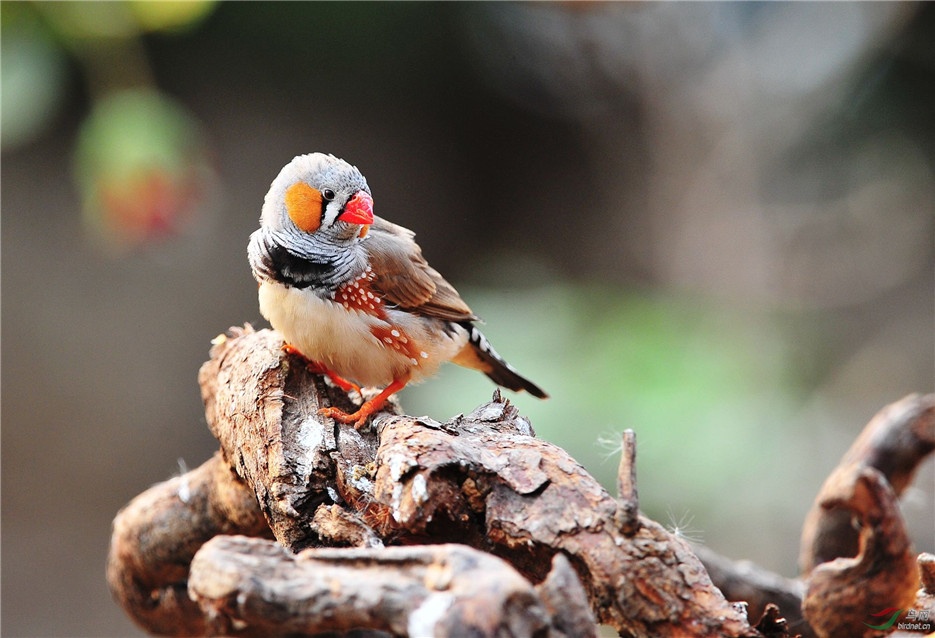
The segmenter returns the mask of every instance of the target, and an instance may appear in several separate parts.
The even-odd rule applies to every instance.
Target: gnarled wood
[[[278,542],[295,551],[329,539],[344,544],[374,543],[460,542],[503,556],[534,583],[545,580],[554,554],[564,552],[585,582],[585,587],[600,620],[632,635],[727,636],[755,635],[742,612],[724,601],[687,545],[650,520],[641,518],[637,534],[630,539],[618,530],[617,503],[580,465],[559,448],[535,438],[530,423],[497,393],[493,401],[449,423],[384,414],[376,420],[376,432],[337,427],[317,414],[323,402],[347,401],[345,397],[284,352],[277,332],[246,332],[219,342],[200,373],[209,425],[238,474],[254,489]]]
[[[820,638],[846,636],[871,638],[880,632],[867,626],[868,615],[888,608],[907,609],[914,603],[919,580],[915,557],[899,511],[897,497],[881,473],[873,468],[856,464],[850,464],[842,467],[831,476],[823,488],[821,504],[828,509],[845,509],[859,520],[860,535],[858,553],[853,557],[840,557],[816,566],[808,576],[808,587],[803,603],[803,611],[807,620]]]
[[[761,567],[750,561],[734,561],[720,555],[705,546],[695,546],[694,551],[704,565],[711,579],[729,601],[744,601],[748,606],[749,618],[756,618],[766,614],[771,605],[780,611],[783,618],[793,634],[801,634],[803,638],[810,638],[815,635],[804,620],[801,610],[801,606],[806,587],[805,582],[800,579],[785,578]]]
[[[340,634],[356,629],[378,630],[393,636],[539,636],[554,638],[585,638],[596,635],[593,621],[586,625],[580,618],[589,618],[585,598],[567,598],[559,609],[545,603],[536,588],[501,559],[462,545],[434,545],[369,549],[309,549],[294,555],[274,542],[244,537],[220,537],[206,543],[192,561],[189,591],[211,621],[208,629],[213,634],[249,637],[305,636],[332,632]]]
[[[843,468],[853,465],[873,468],[879,471],[898,497],[910,483],[920,463],[935,450],[935,394],[923,395],[913,394],[887,406],[875,415],[843,457],[819,494],[807,516],[803,527],[800,555],[800,567],[803,574],[808,574],[815,566],[839,557],[852,557],[857,554],[860,533],[852,524],[852,513],[846,509],[825,507],[822,503],[824,491],[835,488],[830,483],[839,479],[834,477]]]
[[[907,487],[921,462],[935,450],[935,395],[910,395],[880,411],[868,424],[822,486],[804,525],[800,558],[807,587],[802,606],[806,618],[817,636],[833,638],[837,636],[869,637],[879,634],[869,625],[878,625],[870,615],[889,608],[907,610],[918,604],[920,577],[916,558],[898,506],[898,495]]]
[[[220,534],[244,534],[269,537],[269,530],[257,504],[256,497],[233,473],[220,454],[216,454],[200,467],[151,488],[131,501],[115,517],[107,567],[107,578],[113,595],[135,621],[150,632],[170,636],[206,636],[206,618],[187,594],[188,566],[197,551],[205,542]]]
[[[576,568],[600,620],[631,636],[755,636],[742,612],[726,603],[687,544],[654,522],[641,516],[638,532],[628,538],[616,523],[617,501],[560,448],[533,437],[527,421],[499,397],[462,418],[445,424],[409,417],[390,417],[381,422],[374,499],[388,506],[395,528],[446,540],[469,539],[474,545],[504,557],[535,582],[543,579],[552,554],[564,552]]]
[[[221,443],[223,454],[256,494],[277,541],[294,551],[327,541],[345,545],[367,543],[461,542],[505,558],[534,584],[546,580],[553,556],[561,552],[571,560],[601,621],[635,636],[755,636],[742,611],[726,602],[688,546],[653,521],[640,517],[637,532],[629,538],[619,530],[618,503],[587,472],[561,449],[535,438],[527,420],[499,396],[470,414],[445,423],[386,414],[375,419],[376,429],[362,432],[337,426],[317,414],[319,406],[348,399],[284,352],[277,332],[246,330],[218,342],[200,374],[209,425]]]
[[[908,483],[917,465],[933,448],[933,397],[909,397],[876,418],[823,488],[809,521],[803,553],[815,566],[805,582],[773,578],[761,570],[745,569],[702,551],[711,573],[730,595],[752,601],[759,623],[752,628],[742,607],[727,602],[690,546],[638,512],[633,435],[625,434],[616,499],[560,448],[536,438],[529,422],[496,392],[492,401],[445,423],[400,415],[392,402],[364,431],[337,425],[318,411],[329,404],[353,411],[350,397],[307,369],[303,361],[284,352],[279,334],[245,327],[218,339],[199,375],[209,426],[221,444],[221,452],[198,469],[156,486],[135,499],[116,517],[107,577],[115,597],[142,627],[163,635],[336,635],[356,628],[402,636],[418,631],[436,635],[582,636],[594,634],[594,616],[626,636],[679,637],[787,636],[799,627],[794,607],[806,585],[805,611],[819,636],[859,636],[858,624],[886,592],[898,591],[897,603],[923,610],[932,598],[932,560],[921,560],[924,588],[918,592],[919,575],[895,505],[896,493]],[[828,540],[841,533],[839,511],[863,521],[857,541],[846,539],[829,563]],[[840,554],[853,544],[855,555]]]

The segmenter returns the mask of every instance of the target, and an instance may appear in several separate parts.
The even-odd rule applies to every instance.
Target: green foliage
[[[0,94],[2,101],[0,128],[3,149],[7,150],[29,142],[45,128],[59,110],[66,74],[65,56],[42,26],[37,16],[23,3],[5,2],[0,5],[0,23],[3,32],[0,38],[2,69],[0,73]]]
[[[140,40],[146,32],[173,32],[193,28],[213,10],[214,1],[160,2],[146,0],[133,2],[73,2],[3,3],[2,8],[2,125],[4,150],[30,141],[48,128],[65,92],[67,51],[81,68],[89,90],[91,113],[81,125],[75,152],[75,176],[81,196],[86,224],[95,238],[104,238],[108,247],[122,249],[178,233],[195,213],[213,179],[206,160],[208,149],[196,118],[156,87]]]

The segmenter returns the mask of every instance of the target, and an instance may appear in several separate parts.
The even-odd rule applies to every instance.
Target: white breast
[[[309,359],[321,363],[341,376],[363,385],[386,386],[394,380],[408,377],[412,383],[433,375],[441,363],[454,357],[468,341],[468,332],[460,326],[447,327],[442,320],[416,316],[410,313],[392,309],[386,309],[387,321],[365,313],[347,309],[329,300],[323,300],[309,289],[299,289],[265,281],[259,287],[259,304],[262,315],[284,336],[285,340]],[[411,358],[389,348],[371,333],[371,328],[398,329],[417,345],[419,357]]]

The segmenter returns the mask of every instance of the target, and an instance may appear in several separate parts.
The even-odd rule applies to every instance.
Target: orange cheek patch
[[[361,228],[359,235],[359,238],[362,239],[368,234],[370,226],[368,225],[363,225]]]
[[[321,193],[316,189],[303,182],[297,182],[287,189],[285,195],[285,204],[290,218],[299,230],[306,232],[314,232],[320,227],[323,214],[322,199]]]

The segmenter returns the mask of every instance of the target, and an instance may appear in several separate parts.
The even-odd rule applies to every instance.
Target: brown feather
[[[415,241],[413,232],[376,216],[365,243],[375,277],[370,286],[388,302],[402,309],[416,311],[424,315],[454,321],[473,321],[478,319],[453,287],[438,272],[428,265]]]

